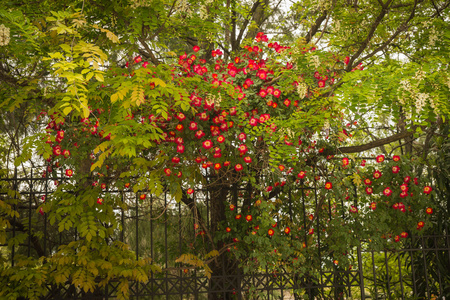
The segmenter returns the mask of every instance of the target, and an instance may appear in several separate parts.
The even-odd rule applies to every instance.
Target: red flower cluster
[[[375,179],[379,179],[382,175],[380,171],[376,170],[373,175],[373,176]]]
[[[298,178],[302,179],[306,176],[306,172],[304,171],[300,171],[297,176]]]
[[[423,192],[426,194],[430,194],[432,190],[433,189],[429,186],[425,186]]]
[[[344,166],[348,166],[349,164],[349,159],[348,158],[344,158],[343,157],[342,162]]]
[[[358,212],[358,208],[356,206],[352,205],[351,204],[350,212],[353,213],[357,213]]]
[[[392,190],[388,187],[384,189],[383,194],[386,196],[390,196],[392,194]]]
[[[376,158],[376,162],[379,163],[383,162],[385,159],[384,155],[378,155]]]

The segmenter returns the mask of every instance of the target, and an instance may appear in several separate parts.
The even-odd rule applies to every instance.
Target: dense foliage
[[[92,293],[112,280],[120,280],[121,296],[128,297],[128,280],[147,281],[150,273],[160,271],[162,265],[145,257],[138,257],[116,237],[121,226],[116,210],[127,210],[127,201],[110,191],[133,191],[143,206],[166,192],[189,212],[185,217],[193,220],[197,239],[202,241],[201,249],[189,249],[180,257],[174,257],[178,268],[200,268],[208,275],[221,273],[226,262],[237,261],[239,268],[224,270],[230,274],[265,269],[291,268],[301,277],[313,277],[320,261],[328,267],[349,269],[354,262],[348,252],[363,245],[372,249],[397,248],[412,234],[447,230],[448,192],[448,131],[450,75],[448,69],[448,1],[318,1],[303,1],[286,8],[270,1],[153,1],[108,2],[104,1],[46,2],[36,7],[24,5],[19,8],[5,0],[0,11],[0,84],[2,177],[11,177],[14,167],[25,176],[32,170],[44,178],[57,178],[52,195],[36,199],[36,220],[45,216],[57,232],[76,237],[47,256],[37,250],[37,256],[22,256],[13,267],[8,259],[12,247],[18,247],[28,236],[26,229],[12,238],[7,229],[20,223],[21,217],[14,207],[22,201],[16,189],[4,182],[0,187],[8,196],[0,198],[0,244],[8,243],[0,251],[0,296],[36,298],[46,293],[45,284],[69,284]],[[204,193],[212,200],[209,219],[198,209],[205,203]]]

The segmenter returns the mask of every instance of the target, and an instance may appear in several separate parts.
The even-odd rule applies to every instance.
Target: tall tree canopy
[[[69,283],[91,292],[114,279],[120,279],[124,298],[128,293],[128,280],[146,281],[150,271],[157,272],[159,265],[141,256],[137,261],[127,245],[115,239],[120,223],[115,214],[116,208],[128,209],[122,199],[104,193],[104,189],[133,190],[145,204],[149,196],[167,192],[192,212],[196,228],[208,243],[188,258],[211,275],[236,262],[241,266],[226,272],[250,272],[254,257],[258,267],[269,266],[275,269],[314,243],[314,225],[320,216],[329,234],[323,247],[325,256],[344,262],[347,258],[336,255],[364,240],[381,247],[406,235],[413,230],[418,233],[438,227],[448,221],[448,126],[450,85],[449,60],[449,1],[420,0],[316,1],[246,1],[132,0],[126,1],[45,1],[37,4],[26,1],[0,1],[0,39],[1,177],[11,177],[15,166],[20,174],[27,176],[32,168],[48,179],[63,174],[50,198],[39,200],[36,217],[45,214],[60,233],[80,236],[43,260],[44,253],[37,251],[37,257],[25,257],[14,267],[8,262],[8,251],[0,251],[0,296],[37,297],[45,293],[44,283],[56,284]],[[8,241],[9,247],[18,246],[28,236],[26,231],[12,239],[7,228],[20,225],[20,215],[13,209],[20,199],[7,183],[0,185],[11,196],[0,198],[0,245]],[[298,209],[298,219],[305,218],[298,205],[287,199],[288,188],[296,186],[306,190],[311,223],[306,229],[286,217],[287,209]],[[201,189],[211,197],[211,215],[205,218],[197,207],[202,205]],[[266,254],[296,234],[285,251],[273,256]],[[319,202],[309,195],[308,189],[318,190]],[[236,186],[244,189],[234,196]],[[358,190],[358,207],[353,191]],[[33,239],[37,250],[39,239]]]

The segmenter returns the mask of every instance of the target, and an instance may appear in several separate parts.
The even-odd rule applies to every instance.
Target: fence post
[[[17,207],[16,201],[18,200],[17,194],[18,190],[17,175],[17,167],[15,167],[14,170],[14,179],[13,183],[14,197],[14,207],[13,205],[14,212],[17,210],[18,205]],[[14,267],[15,247],[15,246],[13,243],[11,254],[11,266]],[[16,214],[14,213],[13,220],[13,239],[15,238],[16,230]]]
[[[361,298],[363,300],[365,299],[364,278],[363,269],[362,259],[361,248],[361,242],[359,242],[359,244],[357,248],[358,262],[358,268],[360,280],[360,284]]]

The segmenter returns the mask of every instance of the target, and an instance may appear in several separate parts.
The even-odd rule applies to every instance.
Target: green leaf
[[[88,73],[86,76],[86,81],[88,81],[93,77],[94,73],[95,72],[90,72],[92,73]]]
[[[67,115],[72,111],[72,107],[69,106],[69,107],[64,108],[63,111],[64,114]]]
[[[83,109],[83,116],[84,118],[88,118],[90,114],[90,112],[88,108],[84,106],[83,105],[82,111]]]
[[[102,74],[98,73],[95,73],[95,77],[98,81],[103,82],[104,82],[104,78]]]
[[[160,79],[158,78],[154,78],[150,79],[150,83],[151,82],[155,83],[155,85],[159,85],[163,87],[166,87],[166,83]]]
[[[114,103],[117,101],[119,96],[118,93],[114,93],[116,94],[111,95],[111,102]]]

